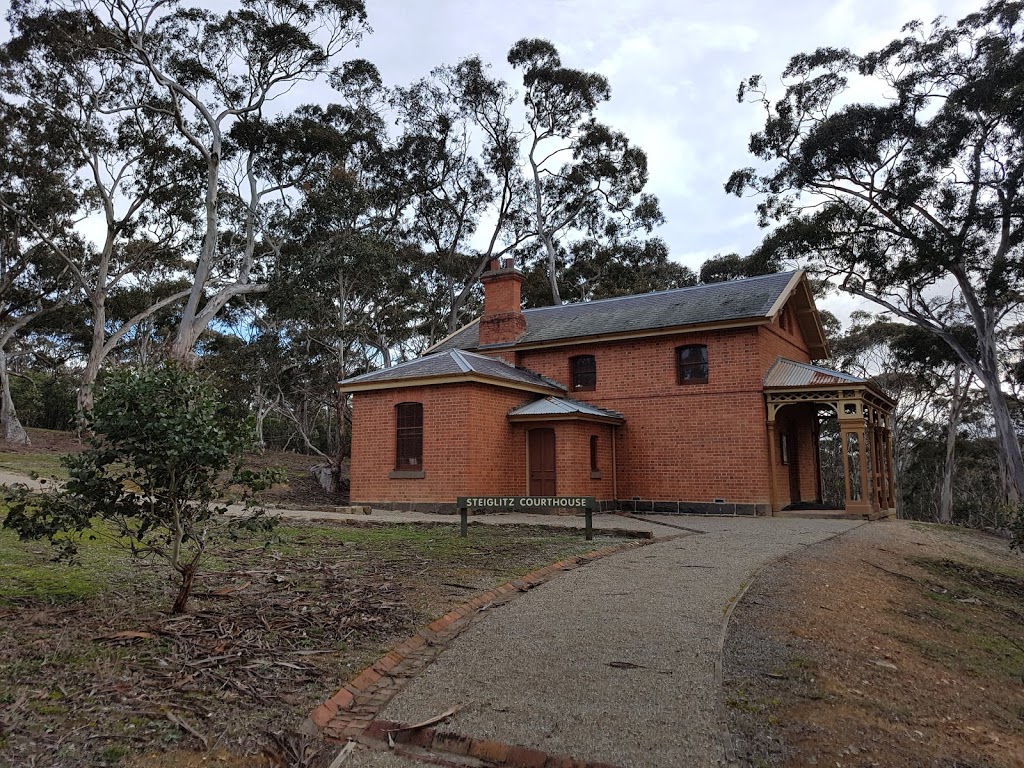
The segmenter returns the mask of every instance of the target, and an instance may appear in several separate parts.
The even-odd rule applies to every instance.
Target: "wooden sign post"
[[[585,535],[587,541],[591,541],[593,537],[592,513],[597,507],[596,497],[574,496],[559,497],[535,496],[478,496],[476,497],[457,497],[457,505],[460,515],[460,536],[464,538],[468,536],[468,511],[481,509],[493,511],[520,511],[527,512],[542,509],[585,509]]]

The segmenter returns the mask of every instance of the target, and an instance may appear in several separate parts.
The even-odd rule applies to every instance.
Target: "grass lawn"
[[[4,470],[27,475],[34,473],[43,478],[65,480],[69,477],[67,471],[60,463],[61,456],[56,454],[11,452],[1,452],[0,457],[0,470]]]
[[[54,563],[48,545],[20,542],[11,532],[0,530],[0,765],[108,766],[140,764],[141,754],[164,750],[173,764],[194,764],[186,752],[206,752],[227,765],[256,765],[270,734],[294,731],[313,707],[387,648],[474,593],[558,559],[609,545],[614,539],[603,537],[589,543],[579,534],[524,527],[473,526],[468,539],[460,539],[454,526],[357,526],[289,523],[279,526],[269,541],[247,533],[208,557],[187,615],[168,615],[176,585],[161,563],[132,561],[118,545],[98,539],[83,546],[80,565]]]

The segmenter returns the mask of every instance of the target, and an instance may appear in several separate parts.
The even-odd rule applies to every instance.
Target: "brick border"
[[[475,758],[485,765],[506,768],[615,768],[610,764],[576,759],[571,757],[551,755],[541,750],[527,747],[511,745],[487,739],[478,739],[465,735],[428,727],[412,730],[400,723],[383,720],[374,720],[359,740],[368,746],[384,749],[389,749],[414,759],[426,757],[435,758],[429,761],[445,765],[466,765],[462,762],[448,762],[433,752],[439,752],[456,757]]]
[[[362,736],[393,696],[397,694],[408,680],[432,662],[450,641],[480,618],[480,613],[508,602],[516,596],[550,580],[560,574],[614,554],[683,537],[689,534],[676,534],[658,538],[638,539],[567,558],[481,593],[458,606],[400,643],[383,656],[360,672],[332,696],[312,711],[306,721],[303,729],[311,735],[320,734],[334,740],[355,740]]]

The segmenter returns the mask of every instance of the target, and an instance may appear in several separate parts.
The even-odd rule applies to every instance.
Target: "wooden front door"
[[[530,496],[556,496],[555,434],[553,429],[544,428],[528,430],[529,491]]]

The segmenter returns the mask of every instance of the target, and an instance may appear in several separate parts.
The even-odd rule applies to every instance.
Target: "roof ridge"
[[[596,299],[542,307],[535,307],[521,310],[523,313],[562,309],[568,307],[575,307],[600,303],[647,297],[654,295],[685,292],[703,288],[709,288],[718,286],[731,285],[787,275],[791,277],[802,270],[791,270],[786,272],[771,273],[732,280],[727,280],[710,283],[701,283],[696,285],[634,294]]]
[[[426,359],[434,357],[439,357],[448,353],[443,351],[420,356],[389,366],[372,371],[368,371],[350,378],[343,378],[338,381],[346,381],[350,382],[363,377],[378,374],[384,371],[391,371],[420,362]]]
[[[457,349],[449,350],[449,354],[461,369],[464,374],[474,370],[472,366],[464,357],[461,351]]]

